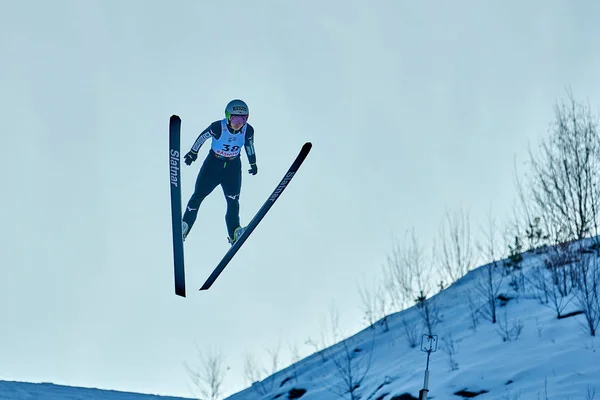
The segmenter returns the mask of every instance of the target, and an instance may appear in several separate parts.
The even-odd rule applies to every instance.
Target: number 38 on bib
[[[227,123],[224,119],[221,123],[221,134],[219,139],[213,139],[211,147],[214,152],[222,156],[230,158],[239,155],[245,141],[247,125],[245,125],[238,133],[232,134],[227,127]]]

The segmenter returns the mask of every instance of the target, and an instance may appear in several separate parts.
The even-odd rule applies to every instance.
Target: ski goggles
[[[231,124],[242,125],[246,123],[248,119],[248,115],[231,115],[230,118],[230,122]]]

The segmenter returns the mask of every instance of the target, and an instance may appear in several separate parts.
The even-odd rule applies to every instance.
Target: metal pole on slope
[[[427,400],[428,387],[429,379],[429,367],[430,357],[431,353],[436,351],[437,349],[438,338],[437,335],[422,335],[421,350],[427,353],[427,360],[424,381],[424,385],[423,389],[419,393],[419,400]]]

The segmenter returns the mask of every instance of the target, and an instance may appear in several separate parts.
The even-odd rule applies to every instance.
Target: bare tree
[[[576,262],[576,266],[579,272],[578,277],[579,277],[578,288],[576,291],[576,301],[578,305],[583,311],[585,317],[587,330],[591,336],[596,336],[600,322],[600,263],[596,254],[582,254],[581,258]]]
[[[340,379],[340,383],[335,384],[328,389],[342,397],[350,396],[350,400],[359,400],[358,390],[366,376],[372,364],[372,353],[375,331],[373,334],[370,345],[359,344],[358,339],[361,336],[355,336],[349,339],[341,340],[345,336],[340,327],[338,307],[332,302],[329,311],[329,317],[327,322],[323,322],[321,329],[321,343],[317,344],[313,341],[309,339],[308,343],[313,343],[317,348],[323,362],[332,362]],[[329,329],[323,329],[326,325]]]
[[[424,250],[420,245],[413,229],[406,243],[402,247],[396,240],[391,253],[388,257],[386,283],[392,305],[396,306],[400,305],[404,310],[415,303],[426,329],[430,335],[433,329],[441,320],[441,316],[433,298],[429,298],[435,286],[431,284],[433,273],[433,262],[426,258]]]
[[[589,107],[576,102],[570,92],[567,105],[563,102],[555,107],[555,121],[550,132],[550,137],[542,142],[539,155],[535,155],[530,151],[531,163],[533,171],[531,182],[531,193],[536,209],[536,214],[541,216],[555,243],[559,243],[573,239],[580,240],[591,234],[598,232],[598,213],[600,202],[600,136],[597,129],[597,123],[591,114]]]
[[[252,354],[246,352],[244,362],[244,372],[247,382],[262,396],[271,392],[273,388],[273,379],[270,379],[268,373],[253,356]]]
[[[390,302],[391,309],[397,311],[401,311],[412,305],[410,301],[405,297],[404,292],[400,287],[395,270],[398,268],[396,263],[398,259],[394,256],[395,248],[387,258],[387,263],[383,268],[382,274],[383,288]]]
[[[475,298],[473,293],[474,289],[469,289],[468,294],[469,315],[470,315],[471,324],[470,328],[474,331],[477,331],[477,327],[479,324],[479,319],[481,311],[480,312],[481,308]]]
[[[497,320],[498,297],[504,276],[499,261],[501,252],[498,251],[497,227],[490,213],[488,217],[488,226],[484,230],[483,236],[486,240],[477,244],[484,256],[489,262],[478,270],[476,289],[479,292],[483,299],[482,315],[495,324]]]
[[[362,279],[360,283],[358,288],[360,297],[362,302],[362,309],[364,317],[367,323],[370,328],[374,328],[374,323],[378,320],[377,295],[377,285],[375,284],[371,287],[367,287],[366,279]]]
[[[455,371],[459,369],[459,365],[455,358],[455,357],[458,352],[458,341],[454,340],[453,336],[451,332],[450,332],[442,337],[444,345],[443,347],[444,351],[448,357],[449,367],[450,365],[450,371]]]
[[[439,236],[441,245],[440,254],[440,269],[444,274],[449,284],[456,281],[468,273],[475,265],[476,261],[471,234],[470,218],[469,213],[462,208],[452,213],[446,209],[445,217],[440,227]]]
[[[328,361],[328,353],[325,349],[340,340],[339,315],[339,310],[336,305],[332,303],[329,310],[329,318],[321,317],[320,324],[320,340],[315,340],[309,337],[305,343],[312,346],[317,354],[319,354],[323,362]]]
[[[425,330],[428,335],[433,335],[435,328],[442,320],[442,316],[439,309],[436,298],[423,298],[417,305],[417,309],[421,318],[423,322],[423,326]]]
[[[410,239],[405,248],[397,253],[398,261],[397,265],[400,267],[401,272],[396,269],[396,274],[400,283],[400,287],[404,292],[404,297],[412,299],[416,304],[416,308],[427,334],[432,335],[435,327],[441,320],[441,316],[435,298],[430,297],[433,292],[433,286],[431,283],[433,272],[433,263],[431,259],[427,259],[423,248],[421,247],[413,228]]]
[[[244,359],[244,374],[247,381],[250,385],[254,385],[260,382],[263,377],[262,373],[262,369],[260,365],[256,360],[253,354],[246,352]],[[259,391],[262,395],[265,390],[262,390],[262,386],[260,386]]]
[[[514,174],[517,193],[517,202],[513,207],[513,215],[511,225],[509,229],[511,237],[525,237],[527,240],[527,246],[525,250],[529,251],[541,248],[546,244],[549,238],[548,234],[544,231],[541,219],[539,215],[533,215],[537,210],[533,211],[532,201],[528,197],[521,181],[519,178],[515,165],[515,170]]]
[[[541,304],[545,305],[549,304],[549,290],[550,290],[548,286],[552,284],[552,282],[549,282],[546,278],[546,274],[544,268],[540,267],[536,267],[531,270],[529,278],[531,286],[538,291],[534,296],[539,300]]]
[[[280,366],[280,355],[281,343],[279,340],[278,342],[274,347],[267,349],[268,355],[269,353],[270,367],[270,368],[273,374],[274,373],[279,370]]]
[[[504,342],[509,342],[518,339],[523,329],[524,325],[521,319],[513,320],[510,326],[508,320],[507,311],[504,307],[504,318],[499,318],[497,331],[500,336]]]
[[[211,351],[206,355],[199,351],[200,366],[191,366],[186,363],[185,367],[193,383],[198,389],[203,399],[210,400],[218,400],[222,395],[221,389],[226,373],[229,368],[225,368],[223,364],[223,355],[218,351]]]
[[[486,223],[484,226],[480,226],[480,234],[476,246],[485,264],[496,262],[497,263],[508,256],[506,249],[508,249],[507,243],[510,243],[510,228],[507,228],[503,234],[499,233],[500,229],[490,209],[488,212]]]
[[[370,287],[367,283],[367,279],[363,279],[359,282],[358,289],[362,304],[362,309],[365,321],[370,328],[375,328],[375,325],[379,320],[384,332],[388,330],[389,328],[387,317],[393,307],[392,302],[389,298],[388,282],[382,281],[376,278],[372,283]]]
[[[589,386],[588,384],[587,389],[586,396],[586,400],[594,400],[596,392],[596,390],[595,386]]]
[[[394,240],[392,251],[387,257],[387,263],[385,273],[386,288],[388,292],[395,309],[399,311],[404,310],[414,305],[414,297],[412,297],[412,291],[410,287],[413,278],[408,270],[404,269],[403,256],[403,250],[397,240]]]
[[[574,243],[566,242],[550,247],[544,259],[545,268],[537,267],[533,269],[530,280],[541,295],[542,303],[548,305],[555,310],[558,319],[562,318],[562,313],[575,297],[573,293],[579,282],[578,271],[575,264],[579,258],[579,252]]]
[[[267,350],[270,362],[270,368],[265,368],[255,359],[253,355],[247,352],[245,355],[244,372],[246,379],[260,395],[265,395],[273,391],[275,381],[273,374],[279,370],[279,363],[280,341],[278,344],[272,348]]]
[[[417,324],[410,322],[408,322],[405,318],[402,323],[407,339],[408,343],[411,348],[413,348],[417,347],[418,343],[418,328]]]
[[[405,306],[412,305],[419,302],[430,295],[432,291],[431,279],[433,270],[431,262],[426,262],[423,250],[420,245],[413,229],[409,240],[403,247],[396,241],[391,254],[388,258],[388,266],[391,278],[394,283],[394,288],[400,292],[399,296]]]
[[[481,267],[476,285],[476,288],[484,299],[484,306],[482,309],[482,315],[487,319],[494,324],[497,322],[498,296],[499,295],[501,286],[504,276],[498,267],[497,262],[493,262],[482,267]]]
[[[538,291],[543,304],[547,305],[555,311],[558,319],[562,318],[562,313],[574,297],[570,293],[566,294],[561,293],[563,275],[559,274],[560,273],[549,272],[543,267],[535,267],[532,271],[530,278],[531,283]]]
[[[297,344],[289,344],[288,342],[288,347],[291,357],[291,365],[293,373],[293,376],[296,381],[298,380],[298,374],[297,365],[300,360],[301,359],[299,350]]]
[[[349,397],[350,400],[356,400],[360,399],[359,390],[371,367],[372,361],[373,339],[369,345],[359,346],[356,337],[340,342],[336,347],[340,348],[336,353],[331,355],[338,376],[342,382],[332,385],[331,390],[339,396],[343,398]]]
[[[580,259],[581,245],[579,242],[565,242],[551,247],[547,255],[544,260],[546,267],[551,271],[553,282],[562,297],[569,295],[573,288],[577,286],[579,270],[576,267],[576,262]]]
[[[376,306],[377,314],[381,323],[384,332],[387,332],[389,330],[388,317],[391,312],[392,307],[392,303],[388,298],[387,293],[385,290],[384,284],[382,284],[381,289],[377,291],[376,298]]]

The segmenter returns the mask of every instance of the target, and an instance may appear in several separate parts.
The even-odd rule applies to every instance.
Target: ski
[[[171,209],[174,267],[174,272],[175,294],[186,298],[184,259],[184,253],[182,223],[181,182],[180,166],[181,168],[180,144],[181,118],[176,115],[171,115],[169,123],[169,142],[170,150],[169,154],[170,174],[170,187]]]
[[[200,289],[201,291],[209,289],[243,244],[258,225],[290,182],[308,155],[312,147],[312,143],[306,142],[302,147],[298,155],[280,182],[272,193],[247,226],[241,237],[234,243],[208,278]]]

